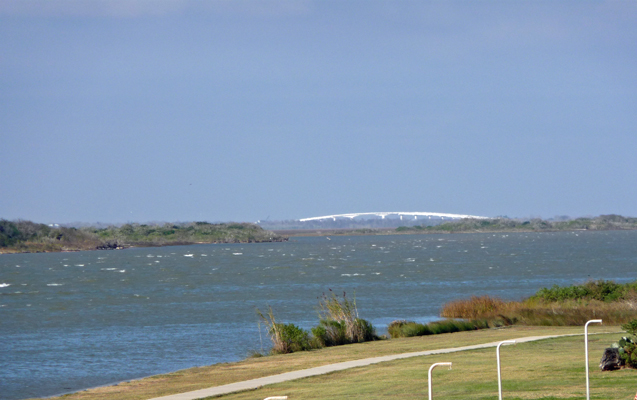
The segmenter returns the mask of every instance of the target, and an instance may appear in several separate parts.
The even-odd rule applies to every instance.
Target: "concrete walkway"
[[[256,389],[263,386],[303,378],[320,375],[352,368],[366,366],[383,362],[414,357],[451,353],[472,350],[496,347],[500,341],[461,347],[406,353],[362,359],[326,365],[307,369],[300,370],[239,382],[178,394],[154,398],[149,400],[193,400],[212,396],[216,396],[246,390]],[[583,336],[583,334],[569,334],[565,335],[535,336],[512,339],[517,343],[521,343],[562,337],[575,336]]]

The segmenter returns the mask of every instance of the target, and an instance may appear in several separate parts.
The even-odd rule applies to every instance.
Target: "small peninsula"
[[[75,251],[89,250],[122,249],[132,247],[150,247],[207,243],[251,243],[288,241],[286,237],[264,229],[257,225],[249,223],[221,223],[215,224],[207,222],[174,223],[156,224],[144,224],[130,223],[119,226],[110,226],[103,228],[89,226],[80,228],[46,225],[23,220],[11,221],[0,219],[0,254],[15,253]]]

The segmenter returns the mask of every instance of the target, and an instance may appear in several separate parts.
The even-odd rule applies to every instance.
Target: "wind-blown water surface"
[[[444,302],[473,295],[489,294],[507,299],[520,299],[545,286],[580,283],[589,279],[612,279],[623,283],[637,278],[637,231],[578,232],[423,235],[293,238],[290,242],[269,244],[201,245],[71,253],[0,255],[0,398],[9,400],[52,395],[189,367],[242,359],[251,351],[269,347],[267,336],[260,337],[255,309],[272,306],[279,320],[309,328],[317,323],[317,298],[330,290],[356,297],[360,316],[372,321],[381,331],[394,319],[434,320]]]

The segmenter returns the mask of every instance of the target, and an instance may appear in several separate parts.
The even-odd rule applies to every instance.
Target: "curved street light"
[[[505,344],[514,344],[517,342],[514,340],[508,340],[500,342],[497,346],[496,352],[497,362],[498,383],[499,393],[499,400],[502,400],[502,394],[501,373],[500,352],[500,347]]]
[[[598,320],[589,320],[585,325],[585,346],[586,368],[586,400],[590,400],[589,377],[589,367],[588,344],[588,325],[592,323],[597,323],[602,324],[602,320],[600,319],[596,319]]]
[[[437,366],[444,365],[448,365],[450,370],[453,363],[449,362],[443,362],[441,363],[435,363],[429,368],[428,375],[428,396],[429,400],[432,400],[432,370]]]

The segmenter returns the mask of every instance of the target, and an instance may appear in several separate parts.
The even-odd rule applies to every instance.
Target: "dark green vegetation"
[[[539,300],[545,302],[556,302],[570,300],[594,300],[606,302],[625,301],[635,300],[637,295],[637,281],[624,284],[619,284],[612,281],[599,280],[597,281],[590,281],[580,285],[575,285],[563,287],[554,284],[551,288],[542,288],[534,295],[529,298],[530,301]]]
[[[358,317],[355,299],[349,300],[344,292],[341,299],[332,292],[331,296],[324,295],[319,302],[319,325],[311,329],[311,334],[295,325],[276,322],[274,314],[271,307],[266,315],[257,310],[261,320],[266,326],[273,345],[271,354],[282,354],[354,343],[361,343],[378,339],[371,323]]]
[[[505,301],[487,296],[478,297],[474,296],[469,299],[450,302],[444,305],[441,312],[441,316],[449,318],[463,318],[471,320],[484,320],[490,324],[519,325],[563,326],[568,325],[582,325],[587,321],[594,318],[603,320],[605,324],[621,324],[637,318],[637,281],[624,284],[620,284],[610,281],[599,280],[587,282],[581,285],[576,285],[561,287],[556,285],[550,288],[543,288],[534,295],[522,301]]]
[[[397,320],[391,323],[388,327],[388,332],[391,338],[411,337],[447,333],[451,333],[489,328],[487,321],[476,321],[450,320],[438,321],[427,324],[422,324],[411,321]]]
[[[66,227],[53,227],[28,221],[11,221],[0,219],[0,253],[23,252],[46,252],[125,248],[135,246],[140,247],[174,245],[201,243],[244,243],[282,241],[287,239],[281,236],[250,223],[229,223],[213,224],[206,222],[198,222],[156,225],[128,224],[103,228],[87,227],[80,228]]]
[[[621,328],[627,332],[630,336],[623,337],[617,342],[612,344],[611,347],[618,348],[621,359],[622,358],[626,365],[632,368],[637,368],[637,318],[621,326]]]
[[[637,229],[637,218],[633,218],[616,215],[603,215],[592,218],[579,218],[571,220],[561,221],[549,221],[540,219],[522,220],[504,218],[484,219],[464,219],[456,221],[452,221],[437,225],[431,226],[398,227],[396,232],[411,233],[421,232],[442,233],[477,232],[542,231],[594,230],[632,230]]]

